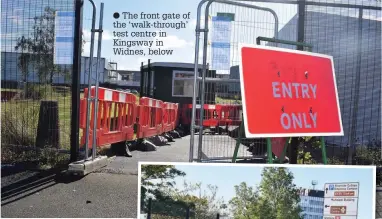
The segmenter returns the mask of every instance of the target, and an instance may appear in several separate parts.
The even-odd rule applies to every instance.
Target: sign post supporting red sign
[[[242,99],[244,118],[244,126],[246,137],[251,138],[262,138],[316,136],[343,136],[343,130],[338,98],[334,67],[332,57],[326,55],[308,52],[272,47],[253,45],[246,45],[244,44],[239,46],[241,56],[240,71],[240,79],[242,94]],[[324,142],[321,142],[324,148]],[[268,139],[269,144],[272,142]]]

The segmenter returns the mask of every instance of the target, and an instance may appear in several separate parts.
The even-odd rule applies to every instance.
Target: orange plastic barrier
[[[97,117],[96,142],[97,141],[96,145],[99,146],[125,141],[134,140],[134,126],[136,115],[136,107],[137,109],[136,101],[137,97],[133,94],[104,88],[99,88],[98,108]],[[87,105],[88,89],[85,89],[84,93],[84,97],[81,101],[80,112],[80,127],[83,131],[81,141],[81,145],[85,145],[86,133],[86,112]],[[94,114],[94,104],[91,103],[91,111],[89,137],[89,147],[92,147],[93,137],[94,132],[93,128]],[[95,87],[91,87],[91,97],[95,97]]]
[[[162,101],[150,98],[144,97],[140,99],[138,109],[137,135],[137,138],[145,138],[154,136],[159,135],[163,133],[163,110],[164,104]]]

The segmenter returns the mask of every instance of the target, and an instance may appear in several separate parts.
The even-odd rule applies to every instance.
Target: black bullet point
[[[117,19],[121,16],[120,15],[118,12],[115,12],[113,15],[114,18]]]

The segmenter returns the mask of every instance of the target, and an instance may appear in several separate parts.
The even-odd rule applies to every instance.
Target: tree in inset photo
[[[303,218],[301,206],[299,206],[300,198],[298,194],[298,190],[296,186],[293,182],[294,176],[287,168],[281,167],[265,167],[262,172],[260,185],[256,188],[248,186],[246,182],[242,182],[240,185],[236,185],[235,188],[236,196],[230,200],[230,204],[233,210],[234,219],[260,219],[264,218],[271,219],[283,219],[287,218],[294,219],[301,219]]]
[[[187,174],[179,170],[174,166],[168,165],[141,165],[141,214],[150,214],[152,219],[177,218],[194,218],[203,219],[216,218],[216,215],[222,210],[227,209],[227,205],[223,201],[217,197],[218,186],[208,185],[204,188],[201,183],[191,183],[184,181],[184,182],[180,189],[176,187],[175,178],[187,176],[185,175]]]

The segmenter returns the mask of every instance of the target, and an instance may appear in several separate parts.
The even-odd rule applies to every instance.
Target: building
[[[28,67],[27,73],[25,73],[20,69],[19,64],[19,58],[22,53],[12,52],[1,52],[1,79],[3,86],[5,83],[10,84],[15,84],[23,82],[26,78],[26,82],[37,83],[42,82],[37,71],[35,67],[32,63]],[[93,62],[93,66],[91,72],[91,80],[94,85],[97,69],[99,73],[99,83],[101,84],[110,81],[110,75],[113,69],[112,66],[110,66],[105,58],[101,58],[96,70],[96,58],[94,58],[92,62]],[[54,72],[52,80],[53,84],[67,85],[71,85],[72,75],[72,65],[59,65],[61,69],[61,72]],[[83,56],[81,60],[80,85],[88,85],[88,75],[90,71],[89,64],[91,58]]]
[[[159,62],[155,62],[143,66],[142,85],[142,95],[169,102],[173,102],[183,104],[191,104],[192,100],[194,85],[194,63]],[[214,83],[207,82],[205,88],[205,103],[210,104],[215,102],[216,87]],[[211,71],[207,69],[207,73],[206,77],[216,77],[216,71]],[[199,65],[199,77],[201,74],[201,65]],[[198,94],[201,92],[197,90],[197,96],[200,97]],[[147,74],[150,70],[151,74]]]
[[[140,71],[126,70],[117,70],[118,73],[122,76],[121,80],[128,81],[140,82],[141,77],[140,74],[141,74]]]
[[[113,78],[116,78],[108,82],[118,86],[136,90],[139,90],[140,88],[140,71],[122,70],[117,70],[113,73],[117,75],[118,76]]]
[[[25,82],[32,83],[51,83],[55,85],[60,85],[71,86],[73,74],[72,71],[72,65],[56,65],[54,70],[45,70],[45,69],[38,71],[39,65],[31,62],[24,66],[19,64],[23,64],[19,59],[22,54],[26,61],[31,57],[36,57],[36,54],[32,54],[25,48],[21,47],[15,48],[22,37],[31,39],[37,31],[34,27],[40,26],[34,18],[43,16],[49,17],[48,21],[53,25],[54,19],[49,19],[54,16],[53,11],[74,11],[75,1],[71,0],[46,1],[40,0],[33,1],[33,5],[29,1],[23,0],[16,1],[10,0],[2,0],[1,9],[1,81],[2,87],[15,88],[21,85]],[[100,64],[96,66],[96,59],[93,59],[93,65],[91,73],[89,67],[90,57],[81,56],[80,85],[83,87],[88,84],[88,76],[90,73],[91,79],[91,83],[95,85],[96,72],[98,71],[100,84],[110,81],[110,76],[113,72],[113,68],[105,58],[100,58]],[[53,62],[54,47],[54,43],[48,43],[45,50],[40,55],[42,60],[48,59]],[[50,34],[48,38],[53,36],[55,30],[47,30],[46,35]],[[52,62],[46,62],[50,68]],[[41,66],[46,65],[43,62]]]
[[[302,215],[304,215],[304,219],[321,219],[323,218],[324,206],[324,191],[320,190],[314,190],[302,188],[301,188],[297,191],[299,192],[300,200],[300,205],[302,209],[303,210]]]
[[[355,143],[365,145],[373,141],[381,142],[381,119],[380,115],[381,97],[381,20],[371,19],[362,19],[361,21],[356,17],[344,16],[337,14],[322,13],[317,11],[313,6],[311,10],[306,12],[305,27],[305,42],[313,45],[313,52],[325,54],[333,56],[341,112],[344,131],[344,137],[327,137],[326,139],[331,145],[347,146],[350,142],[353,110],[356,96],[356,86],[357,82],[360,84],[359,89],[358,111],[355,119],[357,123],[355,133]],[[296,30],[298,18],[296,14],[279,32],[279,38],[282,39],[296,41],[297,37],[297,32]],[[359,67],[357,61],[357,55],[361,52],[361,61]],[[359,82],[357,81],[357,66],[361,74]],[[356,50],[359,41],[360,51]],[[295,49],[295,47],[283,46]]]
[[[344,136],[340,137],[326,137],[327,145],[345,147],[349,146],[351,134],[351,129],[353,122],[352,118],[356,94],[357,66],[360,72],[358,110],[355,120],[357,124],[355,127],[355,144],[361,144],[366,145],[372,142],[381,142],[381,115],[380,117],[381,96],[381,20],[365,18],[360,20],[356,17],[344,16],[337,14],[324,13],[315,11],[306,11],[305,26],[305,42],[313,45],[313,52],[318,53],[325,54],[333,56],[340,107],[344,132]],[[284,40],[297,41],[297,33],[298,15],[296,14],[279,32],[278,38]],[[230,78],[235,79],[239,79],[239,66],[232,66],[230,70]],[[240,87],[238,83],[227,85],[230,93],[240,94]],[[279,44],[279,47],[291,49],[297,49],[296,46]],[[361,53],[361,60],[359,67],[357,63],[357,54]],[[360,40],[360,51],[356,50],[358,42]],[[362,35],[357,34],[361,28]],[[358,25],[362,23],[362,28]]]

